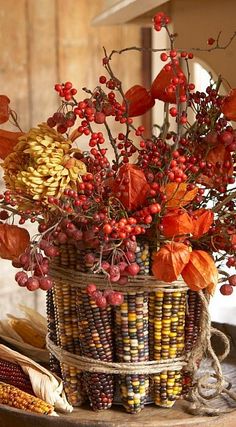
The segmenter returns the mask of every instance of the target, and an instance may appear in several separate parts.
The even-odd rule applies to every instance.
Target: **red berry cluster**
[[[68,82],[60,84],[59,83],[55,84],[55,90],[58,92],[59,96],[65,99],[65,101],[71,101],[76,93],[77,93],[77,89],[73,88],[73,87],[72,83],[68,81]]]
[[[124,300],[124,297],[122,293],[117,291],[113,291],[112,289],[108,289],[104,291],[101,291],[97,290],[97,288],[95,284],[92,283],[87,286],[86,290],[89,296],[95,301],[97,306],[102,309],[106,308],[109,305],[114,306],[122,304]]]
[[[156,31],[160,31],[162,28],[163,27],[167,26],[170,22],[170,17],[168,16],[163,12],[159,12],[153,17],[154,28]]]

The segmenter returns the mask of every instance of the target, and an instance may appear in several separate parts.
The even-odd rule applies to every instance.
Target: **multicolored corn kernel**
[[[200,330],[201,313],[202,309],[202,304],[199,296],[197,291],[188,290],[187,295],[187,307],[185,319],[185,348],[186,352],[191,352],[197,340]],[[183,395],[189,394],[188,393],[192,383],[192,376],[190,372],[183,370]]]
[[[25,392],[34,396],[35,395],[33,390],[29,376],[25,374],[21,366],[15,363],[1,359],[0,360],[0,382],[3,382],[16,387]]]
[[[149,337],[150,359],[153,360],[158,360],[173,359],[182,355],[185,347],[184,338],[186,295],[186,291],[179,291],[178,288],[175,292],[161,291],[154,292],[149,294]],[[165,374],[163,373],[151,376],[151,385],[154,402],[160,406],[172,406],[175,400],[174,396],[179,397],[180,393],[180,388],[172,394],[172,391],[168,392],[169,386],[165,381],[165,375],[167,375],[166,380],[169,379],[169,385],[175,380],[175,375],[173,379],[173,372],[177,375],[181,374],[178,372],[167,371]],[[179,384],[179,377],[176,378],[177,384]]]
[[[166,370],[158,374],[153,375],[153,390],[154,402],[157,406],[166,407],[172,407],[176,400],[180,397],[182,390],[182,371],[176,371]]]
[[[20,389],[11,385],[1,382],[0,383],[0,404],[7,405],[18,409],[47,415],[53,412],[54,408],[53,406],[40,399],[25,392],[20,390]]]
[[[148,294],[145,292],[129,292],[124,295],[124,302],[120,306],[116,306],[114,310],[115,314],[115,323],[114,327],[115,331],[116,353],[116,360],[119,362],[135,362],[146,361],[149,359],[148,336]],[[123,375],[119,376],[120,394],[122,402],[127,411],[131,413],[137,413],[143,408],[147,398],[149,386],[149,380],[147,375]]]
[[[72,287],[69,284],[55,281],[53,292],[54,304],[56,309],[55,311],[57,322],[57,342],[61,348],[66,350],[74,354],[80,355],[81,353],[78,328],[77,324],[76,297],[76,290]],[[83,381],[82,372],[76,368],[68,365],[65,363],[61,363],[61,371],[65,390],[68,400],[72,406],[80,406],[86,399],[85,391]]]
[[[112,324],[112,311],[111,306],[104,308],[99,308],[91,297],[85,291],[77,289],[77,304],[78,326],[79,336],[81,347],[81,354],[90,358],[109,362],[113,361],[113,347]],[[92,409],[95,410],[108,409],[112,405],[114,394],[114,379],[113,375],[100,373],[92,373],[84,371],[84,375],[85,385]]]
[[[59,344],[56,332],[56,325],[57,323],[56,318],[55,307],[53,299],[53,290],[51,289],[47,291],[46,298],[46,307],[47,319],[48,333],[49,337],[54,343],[58,345]],[[49,359],[50,369],[53,373],[56,373],[60,378],[61,376],[61,372],[60,363],[56,357],[50,353]]]

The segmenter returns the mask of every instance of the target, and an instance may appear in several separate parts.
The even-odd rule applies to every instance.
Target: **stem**
[[[22,132],[23,132],[23,131],[20,126],[17,120],[17,115],[15,111],[11,110],[10,111],[10,116],[12,119],[15,126]]]

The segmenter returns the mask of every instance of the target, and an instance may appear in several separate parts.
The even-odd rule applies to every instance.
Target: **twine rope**
[[[236,393],[230,390],[231,384],[227,382],[222,371],[221,362],[227,357],[230,351],[230,342],[226,335],[222,332],[212,327],[208,306],[209,301],[202,291],[198,293],[201,300],[202,308],[200,327],[200,333],[197,341],[190,356],[189,361],[185,370],[193,372],[193,386],[189,393],[188,400],[190,401],[190,405],[188,411],[195,415],[209,415],[214,416],[232,411],[236,408],[216,408],[209,405],[209,401],[226,394],[234,400],[236,401]],[[211,339],[213,335],[217,335],[221,340],[225,349],[221,355],[217,356],[211,344]],[[211,367],[213,372],[205,372],[198,376],[200,362],[208,357],[211,361]]]
[[[74,367],[82,371],[86,371],[96,373],[117,374],[121,375],[140,374],[156,374],[168,369],[175,371],[181,370],[187,363],[185,357],[181,357],[173,359],[169,359],[157,361],[152,361],[125,363],[109,362],[91,358],[83,356],[76,355],[60,348],[52,342],[47,334],[46,340],[46,344],[48,349],[61,363],[65,363]]]
[[[184,281],[180,279],[170,283],[163,282],[156,279],[155,277],[147,275],[142,275],[138,276],[135,276],[135,278],[129,277],[127,284],[121,286],[120,284],[112,283],[112,289],[115,290],[131,292],[157,291],[168,292],[174,293],[173,292],[183,291],[187,292],[188,288]],[[104,289],[106,286],[106,282],[108,283],[106,276],[99,274],[77,272],[77,271],[56,266],[50,267],[50,274],[52,278],[61,283],[68,283],[72,287],[83,289],[85,289],[89,283],[94,283],[98,289]]]

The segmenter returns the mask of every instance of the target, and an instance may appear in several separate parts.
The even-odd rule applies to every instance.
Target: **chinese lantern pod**
[[[162,189],[163,192],[166,197],[166,202],[165,204],[166,208],[171,209],[182,207],[186,205],[192,201],[196,196],[198,192],[198,188],[197,187],[191,190],[188,190],[188,185],[185,183],[167,183]]]
[[[168,66],[164,66],[153,82],[151,88],[151,93],[153,98],[161,100],[168,103],[176,103],[176,96],[178,90],[179,96],[186,95],[185,86],[186,82],[186,78],[180,66],[170,63],[166,65]],[[172,91],[167,89],[172,85],[172,79],[179,77],[180,82],[175,88],[174,86]]]
[[[205,288],[209,286],[212,287],[216,286],[218,282],[218,272],[214,262],[211,256],[207,252],[200,250],[193,250],[190,255],[190,258],[188,263],[184,268],[181,274],[184,280],[191,290],[198,291]]]
[[[193,229],[192,234],[194,238],[200,238],[203,234],[207,233],[212,224],[214,219],[214,215],[212,211],[211,210],[202,208],[197,210],[193,211],[193,215],[192,219],[193,225]]]
[[[236,88],[232,89],[226,97],[224,97],[222,107],[221,105],[221,110],[228,120],[236,121]]]
[[[167,282],[172,282],[178,279],[178,278],[186,264],[188,264],[190,257],[190,250],[188,246],[182,243],[174,242],[163,245],[160,250],[153,255],[153,259],[152,270],[154,276],[158,279]]]
[[[145,113],[154,106],[155,102],[155,99],[153,99],[151,93],[144,88],[143,86],[139,85],[135,85],[129,89],[125,94],[124,96],[127,102],[128,106],[128,116],[131,117],[139,116],[144,114]]]
[[[14,260],[18,258],[25,250],[28,246],[30,242],[30,237],[29,233],[25,228],[19,227],[15,225],[5,224],[0,224],[0,257],[4,259]]]
[[[187,234],[192,234],[193,228],[193,223],[192,219],[189,214],[185,211],[177,210],[172,210],[174,211],[167,212],[167,214],[163,217],[162,222],[162,232],[164,236],[169,238],[175,236]]]

